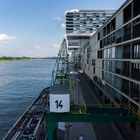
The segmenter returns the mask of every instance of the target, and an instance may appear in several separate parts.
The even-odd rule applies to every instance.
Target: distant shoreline
[[[25,58],[21,59],[0,59],[0,63],[5,62],[11,62],[24,61],[34,60],[39,59],[43,60],[46,59],[57,59],[55,58]]]
[[[13,59],[5,60],[7,59],[2,59],[1,61],[0,59],[0,63],[5,62],[11,62],[24,61],[28,61],[33,59],[16,59],[18,60]]]

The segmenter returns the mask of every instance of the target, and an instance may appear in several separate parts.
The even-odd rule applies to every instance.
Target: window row
[[[140,7],[139,9],[140,1],[138,0],[133,0],[133,2],[132,2],[124,8],[122,12],[123,14],[123,16],[121,18],[123,19],[119,19],[123,21],[123,24],[129,21],[133,18],[139,15],[140,15]],[[103,37],[107,35],[111,32],[116,29],[116,22],[119,22],[117,21],[116,21],[116,17],[110,21],[102,30],[99,34],[98,32],[98,40]],[[124,31],[125,35],[124,36],[124,40],[125,40],[129,38],[130,34],[131,30],[130,32],[130,27],[124,27]],[[128,38],[127,37],[128,34]]]
[[[109,73],[105,72],[103,72],[103,77],[104,81],[105,81],[111,85],[112,86],[111,88],[107,83],[106,85],[105,83],[104,88],[102,84],[102,88],[106,89],[105,90],[109,95],[117,97],[119,100],[121,96],[121,94],[114,89],[112,87],[113,87],[129,96],[134,100],[138,102],[139,102],[140,98],[140,84],[129,81],[118,77]]]
[[[104,60],[102,63],[103,66],[102,66],[104,70],[110,71],[114,73],[119,74],[123,76],[127,77],[140,81],[140,63],[133,63],[125,61],[118,61]]]
[[[140,42],[138,43],[134,43],[131,48],[131,44],[127,44],[114,47],[98,51],[98,58],[104,58],[119,59],[140,59]]]

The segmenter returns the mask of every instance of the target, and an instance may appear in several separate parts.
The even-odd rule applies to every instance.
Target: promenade
[[[70,140],[76,140],[76,138],[82,134],[84,138],[84,140],[111,140],[113,137],[113,140],[124,140],[123,138],[117,129],[114,124],[110,123],[109,124],[95,123],[66,123],[66,125],[70,125],[69,132],[70,133],[65,132],[65,139],[67,138]],[[78,80],[79,82],[75,84],[74,91],[72,97],[73,98],[75,103],[78,103],[78,99],[79,100],[79,104],[85,104],[83,103],[90,104],[100,104],[100,103],[95,95],[94,90],[94,88],[91,88],[84,77],[83,78],[82,74],[74,73],[71,74],[71,79],[72,81],[76,81]],[[78,88],[76,87],[79,86]],[[68,133],[68,137],[67,135]]]

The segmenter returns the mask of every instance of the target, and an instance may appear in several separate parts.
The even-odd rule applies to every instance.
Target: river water
[[[28,107],[40,93],[42,89],[49,86],[50,84],[51,79],[51,75],[55,61],[56,60],[48,59],[43,60],[35,59],[37,60],[26,61],[10,62],[4,63],[0,63],[0,140],[2,139],[2,138],[5,134],[12,126],[16,121],[24,112]]]

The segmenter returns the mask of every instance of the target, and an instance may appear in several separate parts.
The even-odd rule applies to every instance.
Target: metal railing
[[[118,105],[118,106],[110,104],[85,104],[81,105],[71,105],[71,112],[69,113],[74,114],[90,114],[94,112],[96,114],[108,114],[121,115],[119,114],[125,115],[129,115],[135,119],[140,123],[140,111],[135,108],[131,105],[123,104]]]

